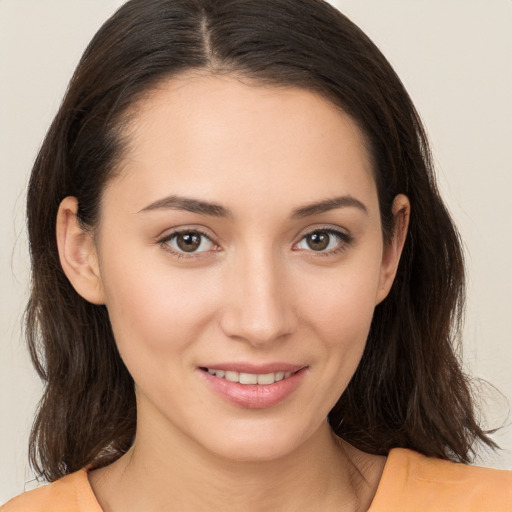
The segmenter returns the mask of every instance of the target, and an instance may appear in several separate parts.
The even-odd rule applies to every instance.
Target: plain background
[[[504,396],[484,387],[488,404],[483,411],[490,427],[510,424],[508,399],[512,396],[512,343],[511,270],[512,238],[512,168],[510,154],[512,143],[512,0],[332,0],[370,36],[392,63],[407,88],[424,120],[430,135],[441,189],[465,241],[469,279],[466,329],[464,333],[464,362],[469,372],[494,384]],[[38,148],[64,93],[68,81],[85,46],[104,20],[121,4],[123,0],[0,0],[0,401],[0,503],[34,485],[27,463],[27,439],[41,387],[30,365],[21,333],[22,318],[29,282],[27,246],[24,228],[24,203],[27,178]],[[493,437],[505,448],[497,454],[483,453],[478,461],[481,465],[512,468],[512,427],[507,426]]]

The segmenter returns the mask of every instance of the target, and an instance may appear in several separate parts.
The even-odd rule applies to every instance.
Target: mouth
[[[281,371],[266,373],[249,373],[230,370],[225,370],[209,368],[201,368],[202,370],[207,372],[211,375],[234,383],[238,383],[244,385],[270,385],[288,378],[297,372],[287,371]]]
[[[279,364],[263,365],[258,367],[248,364],[227,364],[222,367],[199,367],[208,387],[216,394],[225,400],[239,407],[254,409],[269,408],[285,400],[299,387],[307,372],[308,366],[301,366],[285,364]]]

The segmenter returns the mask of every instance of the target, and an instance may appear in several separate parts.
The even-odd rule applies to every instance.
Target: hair
[[[56,244],[55,221],[60,202],[67,196],[78,197],[78,217],[84,227],[93,229],[98,223],[101,195],[106,183],[114,176],[126,142],[122,132],[135,105],[162,82],[187,71],[235,75],[271,86],[303,88],[321,95],[353,117],[363,133],[372,159],[385,243],[393,236],[392,201],[397,194],[407,194],[411,204],[410,226],[395,281],[388,297],[376,307],[363,357],[349,385],[328,417],[335,433],[359,449],[374,454],[386,454],[394,447],[410,448],[427,455],[469,463],[479,441],[491,447],[497,447],[478,423],[469,380],[464,374],[456,351],[464,299],[464,266],[459,236],[437,191],[429,146],[422,123],[403,85],[384,56],[359,28],[332,6],[320,0],[131,0],[121,7],[101,28],[85,51],[34,164],[28,190],[27,209],[32,271],[32,290],[26,313],[26,335],[31,356],[45,387],[30,439],[30,462],[39,475],[50,481],[88,465],[98,467],[112,462],[128,450],[134,441],[136,426],[135,384],[118,353],[106,307],[89,303],[74,290],[61,268]]]

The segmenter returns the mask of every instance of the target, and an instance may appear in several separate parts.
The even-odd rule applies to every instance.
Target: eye
[[[166,244],[172,251],[179,253],[196,253],[209,251],[215,248],[215,245],[209,237],[203,233],[193,230],[184,231],[176,232],[167,237],[163,240],[161,242]]]
[[[295,247],[300,250],[305,250],[324,253],[336,252],[341,249],[351,241],[351,237],[347,234],[333,229],[319,229],[306,234]]]

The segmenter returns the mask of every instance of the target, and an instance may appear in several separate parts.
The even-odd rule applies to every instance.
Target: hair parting
[[[393,235],[392,203],[397,194],[406,194],[412,206],[409,230],[395,282],[389,296],[376,308],[363,358],[351,382],[328,417],[334,433],[363,451],[385,455],[393,447],[410,448],[428,455],[465,462],[471,461],[476,441],[496,447],[477,422],[468,378],[464,375],[455,348],[464,306],[464,265],[459,236],[436,187],[429,145],[422,123],[403,85],[384,56],[360,29],[333,7],[321,0],[131,0],[124,4],[101,28],[85,51],[34,164],[28,191],[27,210],[32,272],[31,297],[26,310],[26,335],[31,356],[45,387],[30,439],[30,461],[39,475],[50,481],[84,467],[107,465],[127,451],[135,439],[136,413],[134,383],[117,350],[106,306],[89,304],[75,292],[61,268],[55,238],[55,221],[60,202],[69,194],[78,198],[80,222],[94,230],[101,212],[101,193],[116,171],[126,143],[129,121],[139,102],[162,82],[184,73],[229,74],[256,85],[303,88],[321,95],[355,119],[363,134],[372,159],[385,242]]]

